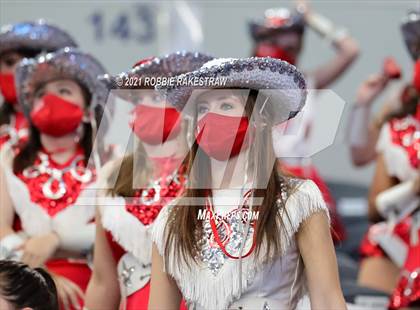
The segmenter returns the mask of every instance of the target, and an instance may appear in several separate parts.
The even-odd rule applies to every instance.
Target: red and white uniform
[[[406,307],[412,302],[419,300],[420,296],[419,286],[420,286],[420,249],[419,234],[420,224],[419,211],[413,214],[405,217],[397,223],[379,223],[371,226],[361,245],[361,254],[363,257],[376,256],[382,256],[386,255],[392,257],[394,253],[389,253],[381,244],[380,240],[383,236],[384,232],[401,241],[406,252],[402,269],[400,281],[391,298],[390,308],[396,309],[402,307]],[[413,180],[419,176],[420,162],[420,120],[416,117],[410,115],[400,119],[393,119],[386,123],[381,130],[377,146],[377,152],[383,156],[388,174],[402,182]]]
[[[134,197],[127,198],[119,196],[113,197],[98,197],[98,203],[100,207],[101,220],[117,266],[122,296],[122,306],[129,310],[147,309],[149,298],[151,270],[151,249],[152,245],[151,230],[155,220],[162,208],[183,192],[186,179],[183,167],[180,167],[181,160],[174,160],[162,158],[152,160],[159,171],[155,175],[155,180],[144,189],[136,190]],[[112,162],[104,167],[101,179],[107,179],[112,169]],[[106,187],[113,187],[108,183]]]
[[[46,262],[46,267],[53,273],[66,277],[75,283],[84,291],[90,279],[91,271],[88,266],[86,258],[93,246],[95,229],[93,221],[95,208],[96,183],[95,171],[85,166],[83,149],[79,148],[73,157],[63,164],[56,163],[45,151],[40,150],[33,165],[16,174],[12,171],[12,164],[14,156],[19,150],[6,145],[1,152],[2,167],[14,209],[21,221],[22,231],[18,233],[23,242],[27,238],[43,235],[54,231],[59,236],[60,244],[57,255]],[[74,257],[61,255],[59,250],[64,250],[67,255],[74,252]],[[19,258],[19,252],[14,258]]]

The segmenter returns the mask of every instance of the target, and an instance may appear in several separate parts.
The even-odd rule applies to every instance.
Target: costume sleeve
[[[157,246],[160,255],[164,256],[164,250],[167,237],[166,230],[167,223],[168,221],[170,208],[173,207],[174,203],[173,202],[162,208],[162,209],[154,222],[152,230],[152,239],[153,243]]]
[[[376,146],[376,149],[377,153],[383,153],[386,149],[389,144],[390,139],[389,134],[390,136],[390,128],[389,123],[385,123],[381,128]]]
[[[292,240],[303,222],[308,219],[314,214],[320,212],[325,212],[330,224],[330,218],[329,211],[318,187],[312,180],[299,180],[297,184],[287,200],[285,205],[284,210],[280,209],[286,236],[289,242],[282,242],[286,246]]]

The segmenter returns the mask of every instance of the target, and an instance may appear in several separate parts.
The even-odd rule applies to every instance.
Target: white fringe
[[[102,224],[105,229],[111,233],[115,241],[125,250],[130,253],[139,260],[140,263],[147,264],[151,263],[151,248],[152,244],[151,235],[151,229],[154,224],[146,226],[141,223],[137,218],[126,210],[125,205],[125,200],[121,197],[112,198],[116,204],[110,204],[110,198],[107,198],[107,205],[100,205],[101,217]]]
[[[182,265],[181,267],[175,258],[173,248],[170,253],[166,253],[170,256],[165,265],[165,271],[171,275],[176,281],[187,303],[198,304],[206,309],[225,309],[235,299],[239,298],[240,294],[240,286],[238,280],[238,266],[236,260],[227,259],[222,267],[216,277],[212,274],[205,263],[196,263],[191,261],[189,267]],[[165,234],[165,227],[169,214],[170,205],[160,211],[160,213],[155,223],[152,235],[152,239],[163,257],[166,237]],[[253,259],[245,258],[242,263],[247,275],[242,278],[242,289],[245,289],[252,283],[246,279],[253,279],[257,271],[253,263]]]
[[[294,236],[298,231],[302,223],[315,213],[324,211],[328,218],[328,222],[330,225],[330,217],[328,208],[318,187],[312,180],[299,180],[299,184],[295,188],[287,200],[285,206],[285,210],[280,210],[284,227],[287,233],[287,236],[281,236],[282,253],[286,252],[294,240]]]
[[[4,147],[1,152],[1,164],[5,176],[6,182],[13,205],[14,210],[18,215],[22,223],[23,229],[29,236],[35,236],[45,234],[53,231],[57,231],[59,227],[71,227],[76,230],[85,228],[94,217],[95,209],[95,198],[97,183],[93,182],[81,191],[74,204],[68,206],[52,217],[48,214],[46,210],[32,201],[29,190],[25,183],[14,174],[12,170],[13,150],[9,147]],[[69,230],[65,234],[70,234],[73,232]]]
[[[252,283],[259,271],[271,267],[264,263],[256,261],[253,255],[242,260],[242,271],[244,275],[242,278],[242,292],[240,292],[240,286],[238,280],[238,260],[227,259],[217,275],[215,277],[207,267],[205,263],[197,263],[191,262],[188,267],[184,265],[180,266],[179,262],[175,260],[174,249],[170,249],[170,253],[165,253],[164,249],[166,240],[165,229],[169,214],[169,205],[160,211],[160,213],[157,219],[154,223],[154,228],[152,234],[152,238],[162,256],[169,258],[165,267],[166,272],[172,276],[176,281],[186,301],[193,304],[198,305],[206,309],[226,309],[235,300],[239,299]],[[288,236],[281,236],[282,248],[282,254],[287,256],[287,251],[295,240],[294,236],[303,222],[316,212],[325,211],[329,219],[327,207],[317,186],[311,181],[304,181],[302,180],[287,201],[285,207],[289,218],[282,213],[283,221]]]

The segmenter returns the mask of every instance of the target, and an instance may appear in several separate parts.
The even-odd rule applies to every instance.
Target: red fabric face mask
[[[0,90],[6,102],[10,104],[15,104],[17,101],[17,96],[15,84],[14,74],[9,73],[7,74],[0,74]]]
[[[420,58],[415,64],[413,80],[413,84],[414,86],[420,94]]]
[[[296,61],[295,57],[278,46],[273,44],[263,43],[261,43],[257,45],[255,52],[255,56],[258,57],[270,57],[286,61],[294,65]]]
[[[209,112],[198,123],[196,133],[196,139],[199,146],[207,155],[220,161],[225,161],[239,154],[242,149],[245,150],[249,147],[250,143],[249,138],[247,138],[247,132],[249,121],[247,117],[238,117],[228,116]]]
[[[142,142],[153,145],[157,145],[176,138],[181,129],[181,121],[179,112],[174,108],[170,108],[152,107],[140,104],[133,111],[133,118],[130,122],[130,126]]]
[[[83,109],[73,103],[53,94],[47,94],[42,97],[42,103],[35,109],[30,114],[33,124],[40,132],[51,136],[58,137],[69,134],[75,131],[81,123],[83,116]]]

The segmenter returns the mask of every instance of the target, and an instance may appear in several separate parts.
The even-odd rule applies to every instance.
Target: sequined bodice
[[[390,121],[391,141],[396,145],[404,149],[411,165],[415,169],[419,169],[420,157],[420,124],[417,120],[412,117],[407,117],[402,119],[394,119]]]
[[[86,186],[94,180],[95,176],[94,170],[87,168],[84,162],[84,157],[82,150],[78,150],[73,158],[65,164],[61,165],[51,160],[50,156],[41,151],[33,164],[16,175],[25,184],[29,191],[31,201],[41,207],[52,217],[69,206],[75,203],[80,193]]]

